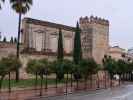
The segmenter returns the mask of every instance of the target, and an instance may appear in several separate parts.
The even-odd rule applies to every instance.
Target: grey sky
[[[133,23],[133,15],[132,11],[133,7],[133,1],[131,0],[33,0],[34,3],[30,11],[24,16],[26,16],[43,20],[47,20],[50,21],[64,24],[68,25],[75,26],[76,21],[80,18],[78,17],[85,16],[96,15],[109,20],[110,22],[110,44],[113,45],[118,45],[124,48],[128,48],[133,47],[133,27],[132,29]],[[3,34],[3,35],[8,37],[17,35],[17,31],[18,15],[11,9],[9,3],[7,2],[3,7],[3,8],[0,12],[0,30]]]

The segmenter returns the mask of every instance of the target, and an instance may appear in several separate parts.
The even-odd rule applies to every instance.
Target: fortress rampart
[[[93,23],[98,24],[109,26],[109,21],[104,19],[100,17],[95,16],[97,17],[92,16],[88,17],[87,16],[85,17],[80,17],[80,24],[85,24],[89,23],[90,24],[95,24]]]

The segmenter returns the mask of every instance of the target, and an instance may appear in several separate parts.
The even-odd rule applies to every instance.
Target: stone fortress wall
[[[46,58],[50,60],[55,60],[56,58],[57,52],[56,54],[57,48],[57,46],[59,29],[61,29],[63,34],[63,40],[64,48],[65,58],[70,59],[72,59],[72,55],[74,39],[75,27],[68,26],[60,24],[48,22],[49,21],[43,21],[30,18],[24,18],[22,22],[22,29],[21,40],[22,46],[21,44],[20,58],[23,64],[23,66],[20,71],[20,77],[24,79],[29,77],[25,71],[26,64],[29,59],[37,59]],[[108,54],[109,45],[109,21],[96,17],[90,16],[92,17],[81,17],[79,20],[81,31],[81,40],[82,48],[83,58],[87,58],[91,57],[94,58],[95,61],[100,64],[102,63],[102,60],[105,54]],[[0,43],[0,57],[6,56],[10,54],[15,54],[16,52],[16,44],[4,43]]]
[[[82,31],[81,36],[82,40],[83,56],[86,58],[90,57],[94,58],[97,63],[102,64],[102,60],[105,54],[106,55],[107,55],[109,50],[109,21],[98,17],[96,16],[97,17],[92,16],[88,17],[87,16],[85,17],[81,17],[80,20],[80,27]]]
[[[22,63],[22,67],[20,69],[20,78],[22,79],[26,79],[30,76],[26,73],[25,69],[27,66],[27,64],[28,60],[33,59],[40,59],[45,58],[50,60],[51,61],[55,60],[56,58],[56,56],[52,54],[48,55],[47,53],[47,55],[39,53],[24,53],[22,52],[24,48],[23,45],[20,45],[20,59]],[[16,44],[14,43],[4,42],[0,42],[0,60],[2,57],[6,57],[10,55],[16,55]],[[67,56],[66,54],[65,58],[68,59],[72,59],[69,55]],[[12,76],[13,78],[15,74],[12,74]]]
[[[60,29],[62,30],[63,36],[64,52],[65,53],[69,54],[72,53],[73,47],[74,31],[74,27],[72,27],[64,25],[53,23],[50,22],[37,20],[29,18],[24,18],[23,21],[22,30],[23,28],[22,41],[23,45],[24,43],[25,48],[27,48],[34,51],[39,52],[47,52],[56,53],[57,49],[58,36],[59,30]]]
[[[57,46],[59,29],[62,29],[63,36],[64,52],[64,53],[68,54],[72,54],[73,48],[74,37],[74,33],[75,27],[72,27],[60,24],[53,23],[46,21],[42,21],[29,18],[24,18],[23,21],[23,27],[22,42],[25,46],[25,48],[27,48],[32,51],[42,53],[42,52],[54,54],[57,50]],[[101,64],[102,62],[102,58],[108,53],[109,45],[109,21],[98,17],[94,17],[93,16],[89,17],[82,17],[79,19],[81,31],[81,36],[82,46],[83,56],[84,58],[88,58],[91,57],[95,59],[97,63]]]

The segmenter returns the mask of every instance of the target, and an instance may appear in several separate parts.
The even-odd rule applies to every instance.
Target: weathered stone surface
[[[23,66],[20,71],[21,73],[21,78],[26,78],[28,77],[25,71],[26,64],[29,59],[37,59],[46,58],[49,60],[55,60],[57,55],[58,35],[59,31],[59,29],[62,29],[63,37],[64,50],[65,58],[70,59],[72,59],[73,46],[74,40],[75,27],[72,27],[60,24],[52,23],[50,22],[37,20],[29,18],[24,18],[22,22],[22,28],[21,41],[20,58],[23,64]],[[83,18],[83,17],[78,21],[80,21],[82,48],[83,57],[86,58],[92,57],[98,64],[102,64],[102,60],[104,56],[104,55],[108,54],[109,45],[109,21],[106,20],[101,18],[91,16],[90,18],[86,17]],[[6,43],[0,42],[0,58],[4,56],[8,56],[10,54],[16,54],[16,44]]]
[[[25,48],[34,48],[35,50],[40,52],[41,51],[55,52],[57,51],[57,47],[58,37],[59,29],[62,29],[63,36],[64,52],[69,53],[73,52],[72,51],[73,45],[74,31],[74,27],[67,26],[65,25],[57,24],[49,22],[36,20],[35,19],[25,18],[23,21],[23,25],[22,25],[23,27],[22,42],[25,46]]]
[[[81,35],[82,39],[82,45],[83,53],[83,57],[86,58],[90,57],[94,58],[97,63],[102,64],[102,60],[104,56],[108,54],[109,46],[109,22],[107,20],[103,20],[100,18],[91,16],[90,18],[86,17],[82,18],[80,18],[80,27],[82,31]]]

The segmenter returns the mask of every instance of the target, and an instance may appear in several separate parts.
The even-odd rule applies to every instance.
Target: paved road
[[[45,98],[36,98],[31,100],[133,100],[133,85],[125,85],[123,86],[111,89],[103,90],[94,91],[90,92],[83,92],[72,94],[71,94],[64,96],[48,97],[49,98],[43,97]]]

